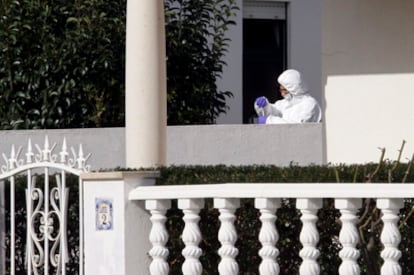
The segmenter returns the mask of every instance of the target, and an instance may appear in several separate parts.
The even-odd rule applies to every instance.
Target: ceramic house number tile
[[[113,203],[112,199],[106,199],[98,198],[96,199],[95,200],[95,207],[96,213],[95,217],[96,223],[96,230],[100,231],[109,230],[113,230]]]

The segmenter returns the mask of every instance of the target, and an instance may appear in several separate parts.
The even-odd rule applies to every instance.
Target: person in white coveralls
[[[288,69],[279,76],[277,80],[279,84],[281,94],[284,98],[275,102],[274,104],[270,103],[267,98],[263,96],[256,99],[254,105],[254,107],[258,116],[257,123],[260,124],[272,124],[293,123],[297,123],[320,122],[322,115],[321,109],[317,101],[310,95],[305,83],[303,81],[300,72],[292,69]]]

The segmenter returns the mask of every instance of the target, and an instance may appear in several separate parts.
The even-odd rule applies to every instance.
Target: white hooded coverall
[[[278,78],[279,84],[283,85],[291,95],[291,99],[287,97],[281,100],[276,101],[273,105],[267,101],[266,107],[262,108],[255,103],[254,108],[259,116],[267,116],[266,124],[297,123],[316,122],[320,122],[322,116],[321,109],[317,101],[309,94],[306,86],[302,80],[299,72],[292,69],[290,69],[283,72]]]

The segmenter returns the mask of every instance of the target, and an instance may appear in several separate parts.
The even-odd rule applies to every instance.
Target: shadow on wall
[[[413,30],[414,22],[414,1],[398,0],[394,1],[380,0],[368,0],[364,1],[354,0],[346,1],[324,1],[322,19],[322,48],[323,70],[325,74],[325,85],[327,75],[342,75],[414,73],[414,34]]]
[[[414,98],[407,92],[402,91],[402,87],[407,91],[406,85],[412,88],[414,68],[414,33],[411,29],[414,25],[414,1],[398,0],[394,1],[380,0],[363,0],[333,1],[323,0],[322,25],[322,85],[324,92],[322,103],[327,124],[324,130],[324,147],[328,150],[340,146],[347,151],[349,146],[365,142],[357,138],[367,139],[380,131],[381,125],[378,121],[399,129],[391,119],[390,113],[395,112],[394,116],[403,116],[403,107],[390,99],[398,97],[404,101],[412,101]],[[412,135],[398,132],[392,141],[395,147],[399,146],[401,139]],[[378,146],[385,146],[382,136],[377,134]],[[350,128],[357,137],[354,141],[349,141]],[[367,147],[372,146],[374,151],[377,151],[377,144],[369,145],[367,140]],[[343,136],[346,128],[349,136]],[[327,153],[327,161],[332,161]],[[405,111],[404,115],[413,116]]]

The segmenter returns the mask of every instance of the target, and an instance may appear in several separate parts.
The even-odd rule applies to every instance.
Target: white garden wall
[[[271,164],[281,166],[288,166],[291,162],[306,165],[313,163],[318,164],[323,164],[323,150],[321,137],[322,131],[322,124],[308,124],[304,125],[293,124],[289,125],[215,125],[193,126],[167,126],[167,165],[212,165],[219,164],[232,165]],[[35,130],[0,131],[0,152],[10,152],[11,145],[26,146],[28,138],[32,139],[33,143],[43,144],[45,135],[48,135],[51,145],[56,141],[59,145],[65,136],[69,147],[76,145],[76,151],[78,144],[83,144],[85,154],[92,153],[89,163],[93,170],[108,169],[119,167],[125,168],[125,128],[98,128],[96,129]]]

